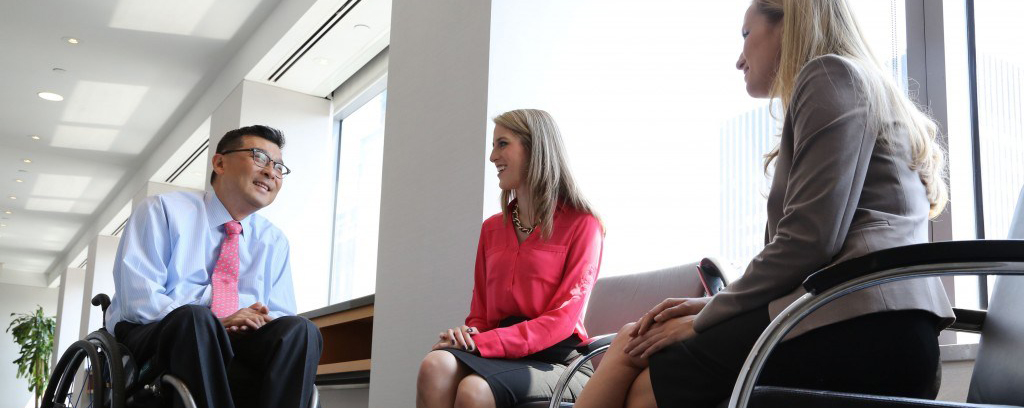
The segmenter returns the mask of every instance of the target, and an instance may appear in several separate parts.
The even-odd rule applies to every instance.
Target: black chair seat
[[[834,408],[940,408],[1020,408],[1004,405],[976,404],[897,397],[892,397],[801,389],[766,386],[757,386],[754,391],[751,399],[750,408],[819,408],[823,407]]]

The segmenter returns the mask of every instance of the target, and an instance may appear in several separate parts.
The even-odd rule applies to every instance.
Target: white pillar
[[[222,103],[211,117],[210,158],[216,153],[216,145],[227,131],[250,125],[265,125],[281,130],[285,137],[285,145],[281,156],[292,172],[284,181],[275,202],[258,212],[284,232],[290,243],[290,258],[298,312],[310,310],[327,305],[330,279],[331,247],[333,229],[334,187],[336,167],[337,142],[332,131],[331,101],[255,82],[243,81]]]
[[[147,197],[160,194],[176,191],[202,191],[199,190],[171,184],[159,182],[149,182],[132,197],[132,210],[134,213],[134,208],[143,200]]]
[[[120,238],[106,235],[98,235],[89,246],[87,258],[87,267],[83,284],[79,338],[83,338],[89,333],[103,327],[103,314],[100,308],[92,306],[91,301],[96,294],[104,293],[112,297],[114,293],[113,268],[117,249]]]
[[[54,342],[54,350],[51,367],[56,365],[57,360],[70,345],[79,339],[79,332],[82,320],[81,313],[84,284],[86,270],[79,268],[67,268],[61,275],[58,299],[57,319]]]
[[[468,311],[477,243],[483,214],[485,164],[488,144],[488,68],[491,14],[491,1],[453,2],[424,2],[417,0],[394,0],[388,78],[388,96],[384,150],[370,393],[370,407],[414,406],[417,367],[441,329],[460,325]]]

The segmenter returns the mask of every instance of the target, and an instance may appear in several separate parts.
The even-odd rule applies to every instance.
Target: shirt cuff
[[[473,339],[479,352],[482,357],[494,358],[499,357],[504,357],[506,354],[504,347],[501,342],[500,338],[496,332],[492,330],[475,335]]]

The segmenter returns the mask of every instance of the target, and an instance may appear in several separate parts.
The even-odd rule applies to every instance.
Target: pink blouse
[[[475,280],[470,312],[465,324],[479,329],[480,333],[473,337],[481,356],[496,358],[521,358],[552,346],[575,333],[583,340],[588,339],[584,326],[582,311],[597,278],[603,247],[603,230],[598,220],[592,215],[579,212],[566,206],[559,206],[554,215],[552,236],[546,240],[540,239],[541,232],[538,228],[519,244],[512,221],[504,222],[500,213],[489,218],[483,223],[478,249],[475,271]],[[512,316],[524,317],[528,320],[506,327],[497,328],[499,321]]]

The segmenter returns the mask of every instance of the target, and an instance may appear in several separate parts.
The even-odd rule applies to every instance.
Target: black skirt
[[[528,402],[549,400],[552,396],[556,383],[572,360],[581,355],[574,349],[581,341],[575,334],[549,348],[519,359],[488,358],[457,349],[445,349],[473,371],[487,381],[491,389],[498,408],[510,408]],[[567,389],[573,401],[577,398],[586,383],[593,374],[593,367],[588,361],[570,380]],[[526,320],[521,318],[507,318],[501,322],[500,327],[504,327]]]
[[[874,313],[817,328],[778,345],[768,359],[758,381],[758,385],[765,385],[892,396],[934,399],[938,364],[937,320],[932,313],[918,310],[905,310]],[[657,406],[715,407],[729,397],[743,363],[761,333],[770,321],[767,305],[724,321],[687,340],[669,345],[650,357],[650,377]]]

